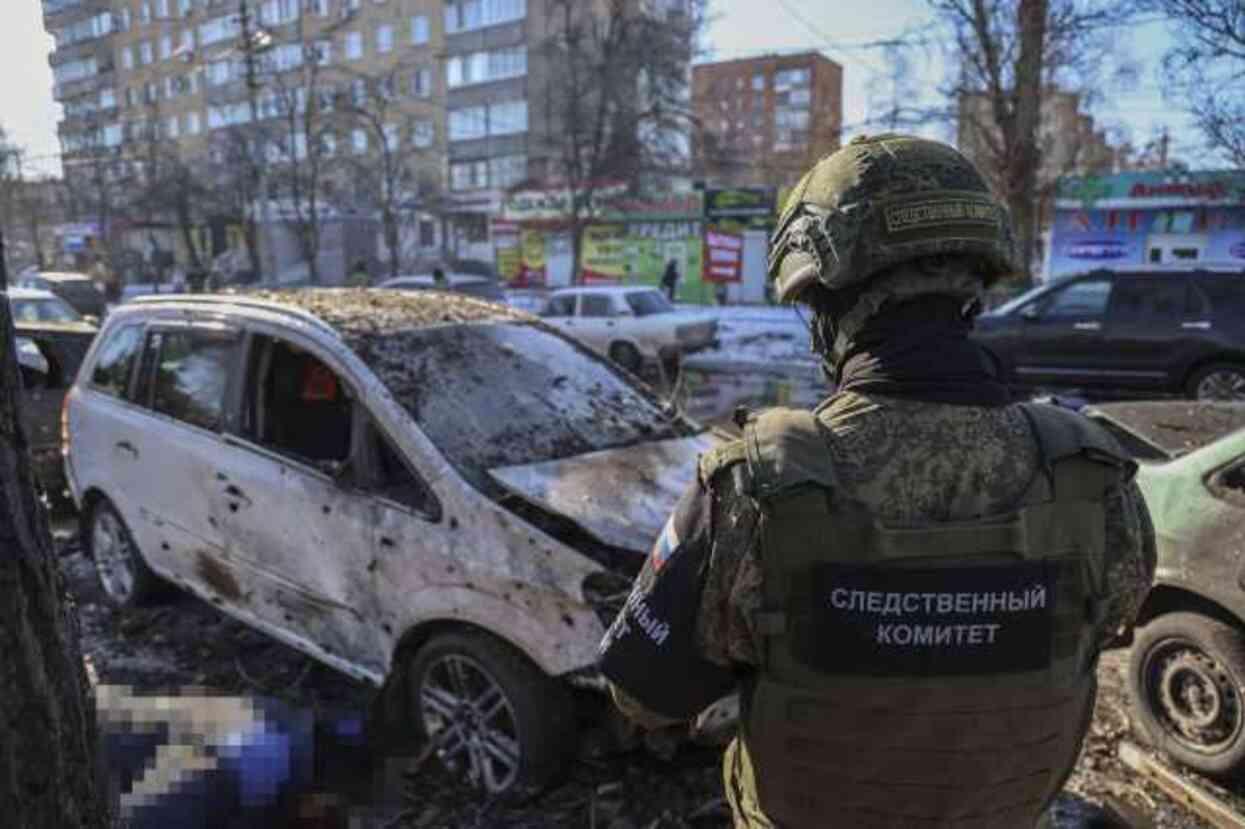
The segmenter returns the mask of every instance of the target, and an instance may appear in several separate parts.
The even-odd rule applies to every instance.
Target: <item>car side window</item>
[[[1130,277],[1118,279],[1112,296],[1110,318],[1114,322],[1154,324],[1176,322],[1183,318],[1190,303],[1187,281],[1181,276],[1166,276],[1162,277]]]
[[[440,520],[440,505],[431,489],[403,458],[399,451],[375,425],[369,424],[367,441],[371,459],[370,473],[363,487],[370,493],[410,508],[430,520]]]
[[[613,308],[611,297],[605,294],[585,294],[582,298],[580,309],[580,317],[608,317],[613,315]]]
[[[143,341],[143,327],[139,324],[122,326],[110,333],[99,349],[91,375],[91,385],[93,389],[118,398],[126,398],[134,366]]]
[[[573,294],[565,294],[552,297],[541,314],[544,317],[568,317],[574,314],[576,296]]]
[[[1046,297],[1041,303],[1040,317],[1044,320],[1079,319],[1090,319],[1102,317],[1106,309],[1112,286],[1111,279],[1079,281],[1054,292]]]
[[[297,461],[328,471],[347,461],[351,452],[353,428],[353,397],[348,386],[335,371],[312,353],[292,343],[269,336],[256,334],[251,338],[239,429],[242,436],[255,443]]]
[[[237,336],[232,332],[201,329],[180,329],[153,333],[153,344],[159,355],[153,378],[152,409],[194,426],[215,431],[221,429],[229,377],[235,366],[238,346]]]

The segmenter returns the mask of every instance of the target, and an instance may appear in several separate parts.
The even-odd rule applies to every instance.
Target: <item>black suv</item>
[[[1181,395],[1196,399],[1245,400],[1245,272],[1146,270],[1112,272],[1101,269],[1040,286],[978,317],[974,338],[987,349],[1005,383],[1022,389],[1073,388],[1131,396]]]

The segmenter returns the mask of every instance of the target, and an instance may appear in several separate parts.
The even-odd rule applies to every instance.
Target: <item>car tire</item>
[[[614,342],[609,349],[610,359],[626,370],[638,376],[643,368],[643,357],[635,346],[626,342]]]
[[[100,499],[91,508],[87,517],[87,528],[84,539],[95,568],[98,581],[107,601],[115,607],[128,608],[150,604],[163,592],[165,585],[148,566],[125,523],[113,505],[106,499]]]
[[[1158,617],[1136,633],[1130,657],[1128,682],[1130,695],[1140,721],[1156,747],[1184,765],[1211,776],[1228,777],[1245,767],[1245,633],[1240,628],[1197,613],[1177,612]]]
[[[513,647],[483,632],[454,632],[435,636],[417,652],[409,664],[408,683],[411,718],[423,746],[430,740],[440,741],[432,751],[446,771],[489,796],[521,796],[540,790],[560,775],[573,752],[577,730],[574,702],[567,688],[542,672]]]
[[[1245,401],[1245,366],[1229,363],[1213,363],[1200,368],[1192,374],[1186,386],[1186,393],[1189,398],[1196,400],[1222,400]]]

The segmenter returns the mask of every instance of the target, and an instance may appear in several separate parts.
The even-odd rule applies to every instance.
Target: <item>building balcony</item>
[[[42,4],[45,27],[49,29],[60,28],[73,22],[78,19],[94,14],[111,10],[111,0],[43,0]]]
[[[114,70],[110,67],[105,70],[87,77],[54,84],[53,89],[53,100],[61,102],[96,93],[101,86],[116,84]]]
[[[112,34],[96,37],[59,48],[48,54],[48,62],[50,66],[55,67],[75,61],[95,57],[102,62],[106,58],[111,58],[112,52]]]

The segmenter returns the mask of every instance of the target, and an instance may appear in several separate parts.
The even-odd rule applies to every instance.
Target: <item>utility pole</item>
[[[276,278],[275,267],[270,232],[270,204],[267,150],[266,142],[260,140],[252,152],[259,152],[257,171],[260,206],[260,226],[256,231],[261,260],[261,277]],[[255,136],[261,136],[258,95],[259,87],[255,56],[256,51],[252,30],[252,19],[248,0],[239,0],[239,16],[250,114]]]

